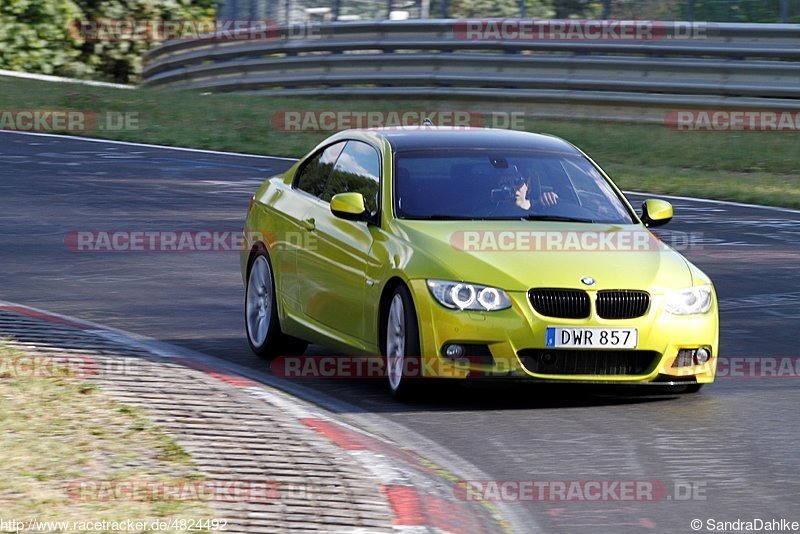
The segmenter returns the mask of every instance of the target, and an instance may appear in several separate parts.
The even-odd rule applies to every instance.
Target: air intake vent
[[[632,375],[641,375],[648,372],[659,354],[653,351],[609,350],[578,350],[556,349],[526,349],[519,352],[520,360],[526,369],[533,373],[553,375],[598,375],[609,376]]]

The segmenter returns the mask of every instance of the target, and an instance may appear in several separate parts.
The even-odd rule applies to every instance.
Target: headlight
[[[703,285],[674,291],[667,295],[666,304],[666,310],[670,313],[676,315],[688,315],[701,314],[706,312],[710,309],[712,302],[712,289],[710,285]]]
[[[505,291],[496,288],[462,282],[435,280],[428,280],[427,284],[431,293],[437,301],[446,307],[453,309],[466,310],[492,311],[505,309],[511,307],[511,302]]]

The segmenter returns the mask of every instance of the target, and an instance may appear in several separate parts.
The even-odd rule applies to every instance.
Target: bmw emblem
[[[585,285],[590,286],[594,286],[596,282],[597,281],[593,278],[588,276],[581,278],[581,282]]]

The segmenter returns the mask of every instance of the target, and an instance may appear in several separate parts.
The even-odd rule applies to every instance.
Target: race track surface
[[[377,414],[410,433],[396,432],[393,437],[411,448],[419,434],[498,480],[553,480],[658,481],[668,494],[657,502],[518,502],[508,504],[525,522],[546,532],[631,532],[652,531],[691,532],[690,520],[800,519],[800,390],[798,378],[722,378],[696,395],[651,396],[528,387],[502,389],[446,387],[412,405],[391,401],[381,380],[304,380],[303,385],[346,402],[352,412]],[[192,152],[0,132],[0,298],[83,318],[201,351],[262,370],[269,366],[250,353],[243,332],[243,292],[236,253],[91,253],[70,251],[64,236],[79,230],[181,230],[240,231],[250,196],[264,178],[291,165],[287,160]],[[695,245],[683,253],[715,280],[721,307],[721,354],[728,357],[797,356],[800,315],[800,213],[689,200],[674,200],[676,217],[663,234],[694,233]],[[676,482],[681,489],[695,487],[695,499],[683,500],[673,493]],[[630,201],[638,207],[643,197],[629,194]],[[311,354],[326,354],[325,348],[311,347]]]

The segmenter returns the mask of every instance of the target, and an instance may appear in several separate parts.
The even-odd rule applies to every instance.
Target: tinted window
[[[339,142],[315,154],[305,165],[301,170],[296,183],[296,187],[315,196],[319,197],[322,195],[327,179],[334,164],[345,145],[345,142]]]
[[[609,198],[614,200],[617,196],[610,184],[603,178],[596,168],[581,158],[577,161],[566,160],[563,167],[569,176],[581,205],[599,215],[598,218],[608,220],[618,218],[628,218],[627,210],[621,204],[614,202],[609,202]]]
[[[329,201],[334,195],[345,192],[360,192],[364,197],[367,208],[371,213],[377,211],[380,169],[380,158],[378,152],[371,146],[365,143],[357,141],[349,141],[339,157],[333,171],[330,175],[321,197],[324,201]]]
[[[619,195],[591,162],[581,155],[527,151],[462,149],[448,150],[401,152],[397,155],[394,184],[394,202],[396,215],[403,218],[422,219],[432,218],[473,219],[492,219],[545,218],[621,224],[631,224],[633,220]]]

